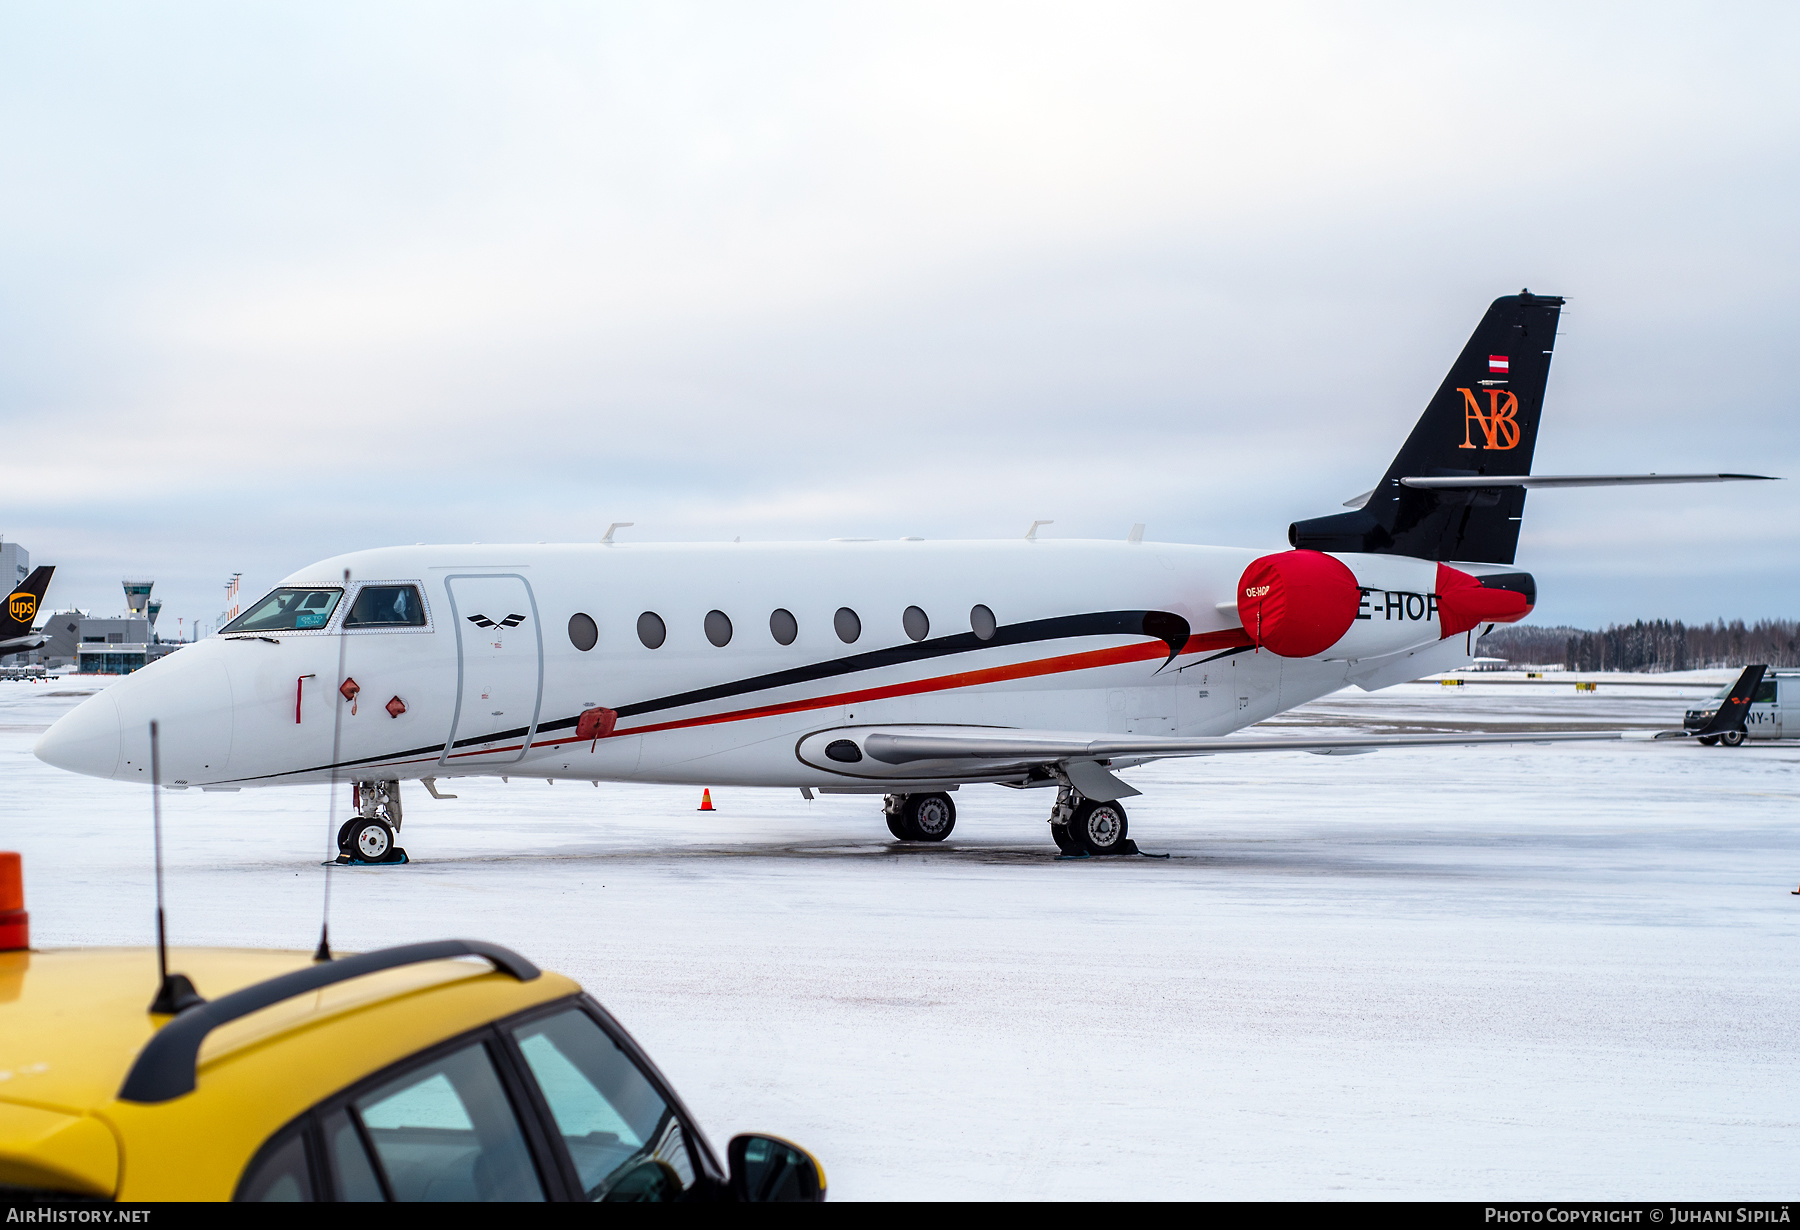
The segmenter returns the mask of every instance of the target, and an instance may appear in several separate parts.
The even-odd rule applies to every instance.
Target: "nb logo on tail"
[[[1459,388],[1465,402],[1465,441],[1457,447],[1464,449],[1475,449],[1477,445],[1471,442],[1471,425],[1478,425],[1486,442],[1481,447],[1491,450],[1510,450],[1519,443],[1520,431],[1517,420],[1518,402],[1516,395],[1507,391],[1495,389],[1483,389],[1489,401],[1489,407],[1484,411],[1471,388]]]

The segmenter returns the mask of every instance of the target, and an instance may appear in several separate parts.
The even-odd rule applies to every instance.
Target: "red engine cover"
[[[1255,643],[1285,657],[1310,657],[1323,652],[1344,636],[1356,618],[1360,596],[1357,578],[1344,563],[1324,553],[1308,550],[1296,550],[1256,559],[1241,576],[1237,597],[1240,622]]]
[[[1533,609],[1523,594],[1507,590],[1485,588],[1476,577],[1440,563],[1437,572],[1438,608],[1442,635],[1446,637],[1467,631],[1484,622],[1511,622],[1521,619]]]

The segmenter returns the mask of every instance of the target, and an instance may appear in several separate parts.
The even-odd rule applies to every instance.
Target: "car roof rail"
[[[323,962],[262,982],[182,1011],[154,1035],[139,1054],[120,1089],[119,1100],[140,1103],[165,1102],[195,1090],[199,1048],[210,1032],[222,1025],[301,994],[384,970],[460,956],[479,956],[491,962],[497,970],[525,983],[539,977],[541,972],[532,962],[504,947],[475,940],[443,940],[402,945]]]

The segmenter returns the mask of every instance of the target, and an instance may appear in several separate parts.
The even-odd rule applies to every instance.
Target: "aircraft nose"
[[[121,720],[117,705],[108,691],[101,691],[58,719],[38,741],[32,750],[39,759],[57,768],[92,776],[107,778],[115,776],[121,754]]]

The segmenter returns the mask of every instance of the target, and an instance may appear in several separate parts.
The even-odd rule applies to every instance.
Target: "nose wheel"
[[[353,796],[359,813],[341,826],[337,834],[338,864],[401,864],[409,861],[405,850],[398,846],[396,838],[401,816],[398,781],[356,783]]]
[[[398,849],[394,833],[383,819],[355,817],[340,829],[338,843],[340,854],[352,861],[368,863],[395,861],[393,857]]]

